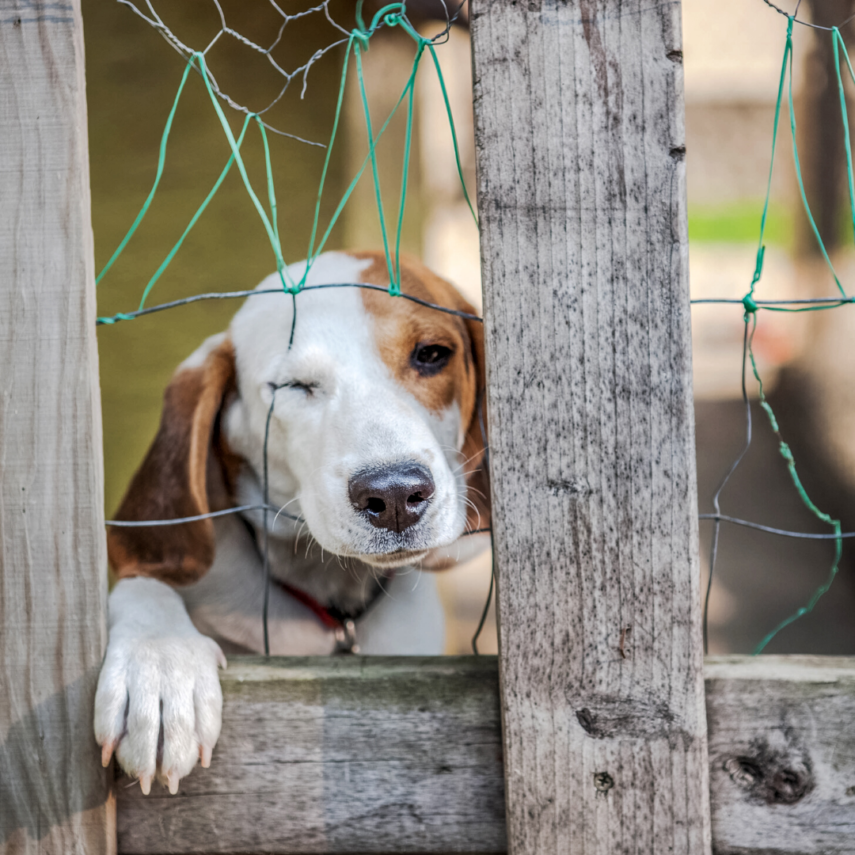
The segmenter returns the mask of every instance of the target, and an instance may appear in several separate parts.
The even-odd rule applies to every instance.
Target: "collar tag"
[[[334,631],[336,644],[334,651],[334,655],[344,655],[357,654],[360,652],[356,637],[356,626],[354,620],[346,617]]]

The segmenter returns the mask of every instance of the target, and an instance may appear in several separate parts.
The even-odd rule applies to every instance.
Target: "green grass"
[[[705,243],[741,243],[758,244],[763,207],[763,200],[748,200],[725,205],[711,206],[689,205],[688,228],[690,241]],[[772,205],[769,210],[764,241],[767,245],[788,246],[792,244],[794,229],[792,212],[785,207]]]

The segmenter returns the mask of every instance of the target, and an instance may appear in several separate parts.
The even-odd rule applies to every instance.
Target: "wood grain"
[[[156,784],[151,796],[143,797],[136,783],[123,778],[117,783],[120,852],[152,855],[167,853],[480,853],[506,851],[497,660],[493,657],[366,659],[356,657],[324,660],[233,658],[222,678],[225,700],[223,732],[210,770],[195,769],[174,798]],[[855,658],[767,657],[710,658],[706,667],[714,852],[724,855],[839,855],[855,850],[855,742]]]
[[[103,523],[103,483],[87,140],[82,22],[78,0],[0,0],[0,381],[0,852],[93,855],[115,851],[114,807],[92,732],[92,704],[105,638],[106,560]]]
[[[224,696],[223,730],[210,770],[196,769],[182,784],[177,798],[159,786],[146,798],[135,783],[124,779],[118,783],[120,852],[127,853],[260,853],[501,852],[505,850],[501,747],[495,659],[342,657],[326,659],[233,659],[222,677]]]
[[[493,497],[510,853],[522,853],[709,852],[710,838],[700,624],[687,244],[680,4],[617,0],[473,0],[471,17]]]
[[[847,657],[761,657],[712,658],[707,669],[707,697],[714,851],[719,855],[820,855],[841,855],[855,851],[855,735],[851,726],[855,718],[855,660]]]

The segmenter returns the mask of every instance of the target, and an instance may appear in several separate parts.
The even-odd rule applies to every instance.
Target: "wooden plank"
[[[158,786],[147,798],[133,782],[123,779],[117,786],[119,805],[119,848],[122,853],[259,853],[502,852],[505,848],[500,724],[494,658],[397,659],[342,657],[326,659],[233,659],[222,677],[224,696],[223,729],[210,770],[196,770],[183,782],[177,798]]]
[[[135,783],[123,778],[117,786],[121,853],[430,853],[439,852],[478,853],[506,851],[497,658],[388,659],[355,657],[324,660],[234,658],[222,678],[225,700],[223,732],[210,770],[195,769],[174,798],[158,786],[145,798]],[[711,657],[706,672],[715,853],[726,855],[840,855],[855,851],[855,736],[848,724],[855,720],[855,658],[767,657]]]
[[[11,853],[59,852],[98,855],[115,851],[115,813],[106,770],[101,769],[92,729],[93,696],[105,640],[106,556],[103,523],[103,483],[86,117],[82,22],[79,0],[0,0],[0,393],[0,851]]]
[[[712,658],[706,670],[714,850],[717,855],[835,855],[855,852],[855,736],[850,725],[855,719],[855,660],[849,657],[755,657]]]
[[[471,10],[494,526],[510,853],[709,852],[710,836],[700,623],[687,247],[680,3],[630,0],[473,0]]]

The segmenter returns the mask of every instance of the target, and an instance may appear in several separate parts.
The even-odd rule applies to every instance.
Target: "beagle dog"
[[[106,766],[115,751],[120,766],[148,793],[155,776],[173,793],[198,760],[207,767],[220,732],[222,700],[217,669],[226,665],[224,651],[306,656],[356,649],[365,654],[441,654],[443,647],[443,617],[434,577],[428,571],[447,568],[483,549],[486,535],[462,536],[489,526],[483,421],[484,357],[482,329],[470,304],[449,284],[412,259],[400,261],[402,297],[392,297],[380,288],[336,287],[344,282],[389,287],[385,256],[378,253],[326,253],[311,265],[304,290],[294,298],[282,290],[278,273],[263,281],[235,316],[227,332],[210,338],[179,367],[166,391],[159,430],[115,517],[127,523],[196,518],[180,524],[112,527],[107,535],[110,560],[118,580],[109,598],[109,641],[96,693],[94,730]],[[305,275],[306,262],[288,268],[294,282]]]

